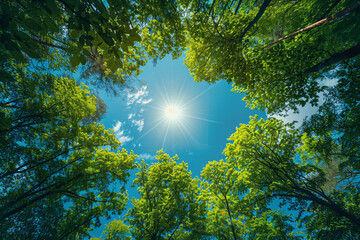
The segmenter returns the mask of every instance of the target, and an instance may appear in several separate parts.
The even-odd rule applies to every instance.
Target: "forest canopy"
[[[149,239],[360,239],[360,1],[356,0],[157,0],[151,1],[101,0],[2,0],[0,7],[0,239]],[[112,130],[99,123],[106,112],[106,103],[96,93],[103,89],[112,94],[121,94],[140,73],[148,61],[156,62],[169,54],[175,59],[185,54],[185,65],[195,81],[212,83],[224,80],[232,84],[234,92],[244,93],[247,107],[267,111],[268,119],[251,116],[248,124],[241,124],[229,138],[223,153],[224,159],[210,159],[199,177],[193,177],[186,163],[160,150],[153,164],[141,159],[130,149],[124,149]],[[296,111],[307,104],[317,107],[317,112],[304,120],[300,127],[270,116]],[[134,169],[137,175],[132,183],[138,192],[138,197],[131,200],[130,209],[125,213],[129,198],[125,185]],[[105,229],[100,238],[91,237],[91,231],[100,227]],[[114,219],[115,215],[117,219],[102,227],[101,218]],[[337,79],[333,87],[325,84],[328,79]]]

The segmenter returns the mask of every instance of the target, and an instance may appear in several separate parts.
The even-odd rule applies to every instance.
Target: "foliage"
[[[329,158],[334,157],[342,158],[341,169],[347,169],[351,168],[357,172],[360,167],[358,160],[360,155],[359,148],[360,139],[359,132],[360,132],[359,125],[360,120],[359,109],[358,93],[360,89],[359,80],[359,58],[355,58],[337,69],[333,73],[338,79],[338,84],[332,87],[329,87],[326,93],[324,104],[319,108],[318,112],[305,121],[303,125],[303,130],[311,136],[316,136],[320,137],[311,150],[319,152],[323,161],[327,162]]]
[[[230,163],[221,160],[218,162],[214,161],[208,163],[202,172],[201,176],[203,180],[203,198],[205,198],[208,205],[207,210],[207,230],[210,234],[218,239],[298,239],[295,233],[292,232],[294,228],[288,223],[291,222],[290,217],[284,215],[267,207],[263,204],[251,203],[249,196],[262,193],[256,189],[249,188],[242,180],[244,173],[240,170],[238,170]]]
[[[137,178],[132,182],[137,188],[141,198],[132,200],[132,207],[126,216],[128,217],[126,221],[132,226],[131,235],[136,239],[200,239],[204,233],[204,224],[205,214],[204,202],[198,202],[199,193],[197,181],[191,178],[191,174],[187,169],[187,163],[177,163],[177,156],[172,158],[161,150],[156,157],[157,163],[149,165],[142,161],[138,166],[139,172],[136,174]]]
[[[74,79],[58,78],[50,75],[27,71],[14,66],[12,76],[14,81],[1,81],[1,99],[7,102],[1,102],[1,141],[0,150],[1,154],[0,169],[1,193],[0,218],[2,239],[23,239],[28,238],[55,239],[71,239],[75,236],[87,236],[91,227],[99,227],[99,217],[121,212],[124,208],[127,198],[124,187],[112,190],[108,187],[112,183],[124,184],[129,176],[128,170],[133,168],[133,160],[137,157],[132,152],[128,153],[124,150],[116,152],[110,151],[120,148],[120,143],[116,139],[112,131],[105,130],[104,126],[94,122],[85,124],[81,122],[96,112],[96,99],[90,93],[85,85],[77,86]]]
[[[184,28],[181,22],[182,10],[187,8],[180,3],[175,7],[176,3],[172,1],[164,5],[162,1],[156,1],[149,9],[143,1],[127,1],[75,0],[23,1],[25,0],[11,1],[7,0],[0,3],[2,29],[0,33],[1,44],[0,49],[0,57],[2,62],[13,60],[19,63],[34,61],[48,61],[48,65],[59,68],[63,71],[76,71],[77,67],[81,68],[81,76],[99,88],[112,90],[114,94],[119,86],[123,86],[128,79],[138,76],[140,72],[140,67],[146,64],[148,57],[155,59],[162,58],[168,53],[172,53],[174,57],[180,56],[185,42]]]
[[[106,225],[104,232],[103,230],[103,234],[106,234],[105,240],[130,240],[132,236],[128,236],[130,231],[130,227],[127,225],[121,220],[115,220]],[[100,240],[103,238],[91,238],[91,240]]]
[[[77,0],[15,1],[5,0],[0,2],[0,233],[1,239],[82,239],[89,236],[91,230],[101,225],[100,217],[111,218],[122,213],[128,198],[124,185],[128,179],[130,169],[137,168],[136,178],[133,182],[139,193],[125,217],[108,223],[103,233],[104,239],[360,239],[360,181],[359,146],[360,142],[359,73],[360,36],[358,32],[360,4],[359,0],[259,0],[227,0],[197,1],[183,0],[127,1]],[[233,91],[244,93],[248,107],[264,110],[269,114],[283,114],[309,103],[318,106],[323,95],[324,100],[317,113],[306,119],[300,129],[273,118],[265,120],[253,116],[248,124],[241,124],[231,136],[224,152],[225,160],[208,162],[201,174],[201,180],[193,179],[186,163],[159,150],[155,164],[133,163],[137,155],[122,149],[111,130],[98,123],[106,112],[106,104],[98,97],[92,94],[83,81],[101,89],[110,90],[115,94],[141,72],[141,68],[150,58],[155,62],[170,53],[174,59],[180,57],[186,47],[186,63],[195,81],[215,82],[223,79],[233,84]],[[326,86],[329,79],[337,80],[333,87]]]
[[[356,1],[342,1],[330,10],[329,14],[348,7],[354,7],[350,12],[322,25],[317,26],[294,37],[280,42],[270,47],[266,45],[279,37],[303,28],[316,22],[324,14],[323,9],[329,9],[332,1],[309,1],[264,1],[260,6],[253,1],[240,1],[240,10],[234,15],[235,4],[231,9],[221,9],[222,1],[212,1],[215,6],[213,11],[198,13],[188,21],[189,41],[186,62],[195,81],[202,81],[213,82],[223,79],[234,83],[234,91],[245,92],[245,100],[250,107],[265,110],[269,113],[276,113],[286,110],[295,110],[309,102],[314,106],[318,101],[318,92],[323,88],[319,82],[324,78],[324,74],[342,61],[353,57],[359,54],[358,44],[359,40],[356,28],[359,24],[359,20],[356,16],[359,5]]]
[[[233,163],[241,172],[240,180],[251,190],[246,196],[250,202],[266,201],[268,205],[274,199],[280,199],[280,206],[286,206],[290,209],[300,211],[297,220],[301,223],[305,223],[310,219],[311,222],[317,222],[316,228],[311,224],[314,232],[319,235],[323,234],[326,229],[321,228],[322,224],[327,225],[331,231],[336,231],[337,229],[346,228],[346,232],[355,235],[359,234],[360,214],[357,204],[357,187],[350,187],[343,189],[334,189],[329,192],[325,192],[323,188],[326,182],[326,176],[323,170],[307,159],[308,153],[303,151],[308,148],[305,141],[301,142],[301,133],[290,125],[285,125],[281,121],[274,119],[263,120],[253,117],[248,125],[242,124],[233,135],[229,138],[232,142],[228,144],[224,152],[227,157],[228,162]],[[331,223],[331,227],[325,223],[320,224],[321,218],[320,212],[327,216],[333,215],[338,220]],[[303,211],[307,213],[304,219],[302,217]],[[300,163],[300,154],[304,163]],[[252,194],[251,188],[255,193],[257,194]]]

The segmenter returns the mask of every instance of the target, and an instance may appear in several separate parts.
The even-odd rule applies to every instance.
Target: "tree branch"
[[[325,18],[342,0],[336,0],[327,10],[320,18],[321,19]]]
[[[355,57],[360,54],[360,44],[358,44],[342,52],[334,54],[329,58],[325,60],[306,70],[305,69],[305,74],[310,74],[321,71],[323,69],[327,67],[329,67],[342,61]]]
[[[235,13],[234,14],[236,15],[239,9],[242,2],[242,0],[239,0],[238,4],[235,10]]]
[[[360,6],[360,1],[358,1],[352,6],[339,12],[321,20],[304,28],[290,34],[275,41],[271,43],[266,46],[268,48],[277,43],[284,40],[292,37],[300,33],[311,29],[321,25],[326,22],[328,22],[338,18],[340,18],[353,11]]]
[[[264,13],[266,9],[269,5],[271,1],[272,0],[265,0],[263,4],[261,6],[258,13],[257,14],[253,20],[251,21],[240,35],[240,36],[237,38],[242,39],[245,35],[257,22],[262,16]]]

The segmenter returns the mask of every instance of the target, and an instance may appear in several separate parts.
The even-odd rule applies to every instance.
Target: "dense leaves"
[[[0,5],[0,239],[82,239],[89,236],[92,229],[101,226],[101,218],[117,218],[105,226],[101,239],[360,239],[360,227],[360,139],[359,22],[360,1],[356,0],[238,0],[191,1],[187,0],[123,1],[107,0],[3,0]],[[193,179],[186,163],[159,150],[155,163],[150,164],[143,160],[134,164],[137,155],[122,149],[112,130],[107,130],[99,122],[106,111],[106,104],[91,92],[104,88],[118,94],[119,87],[127,87],[132,78],[138,76],[149,58],[155,62],[169,54],[176,58],[180,57],[186,47],[186,63],[195,81],[215,82],[223,79],[233,84],[234,92],[243,92],[248,107],[264,110],[270,115],[298,109],[307,104],[319,107],[316,113],[306,119],[300,128],[271,117],[266,120],[251,116],[249,124],[241,124],[231,136],[224,152],[225,160],[214,161],[210,158],[199,179]],[[128,200],[125,184],[133,168],[137,170],[133,186],[137,188],[139,196],[132,199],[127,215],[121,215]],[[93,84],[92,90],[82,82]]]
[[[128,216],[127,220],[132,227],[132,236],[138,239],[200,239],[205,232],[205,227],[204,223],[205,217],[205,208],[204,203],[199,204],[197,200],[199,193],[198,185],[197,181],[191,178],[191,174],[187,169],[187,164],[183,162],[178,164],[176,156],[172,158],[160,150],[156,157],[158,162],[150,166],[142,161],[138,166],[139,171],[136,178],[133,183],[138,189],[141,199],[132,199],[132,207],[126,216]]]
[[[315,164],[308,157],[309,152],[303,152],[307,147],[308,141],[301,141],[301,134],[290,125],[284,125],[281,121],[274,119],[262,120],[264,119],[251,118],[249,125],[242,125],[237,130],[230,138],[231,142],[224,151],[228,161],[241,170],[241,179],[250,190],[249,197],[253,201],[262,201],[280,199],[280,205],[287,206],[291,209],[300,211],[297,220],[301,222],[305,222],[310,219],[313,221],[313,216],[309,217],[309,213],[317,215],[320,211],[324,214],[332,214],[339,220],[332,223],[332,231],[336,231],[337,227],[346,226],[347,230],[354,235],[359,234],[360,212],[357,206],[357,197],[352,197],[358,195],[356,187],[351,186],[344,189],[333,189],[327,192],[324,188],[327,181],[327,177],[325,172],[319,164]],[[321,224],[318,224],[316,230],[322,234]],[[305,219],[301,219],[303,211],[308,213]],[[256,195],[251,194],[251,189],[255,189]]]
[[[203,196],[208,204],[207,219],[207,231],[218,239],[297,239],[296,234],[292,232],[293,228],[289,223],[290,217],[283,214],[277,211],[272,210],[265,205],[251,201],[253,196],[254,197],[263,193],[257,189],[249,187],[242,179],[246,176],[246,172],[239,170],[230,163],[221,160],[218,162],[214,161],[207,164],[203,171],[201,176],[204,180],[203,185]]]
[[[308,102],[316,104],[318,100],[318,92],[322,88],[320,82],[325,73],[344,60],[354,57],[360,53],[358,48],[359,36],[356,29],[359,24],[358,11],[360,4],[356,1],[339,1],[334,5],[332,1],[259,1],[263,3],[258,6],[258,1],[240,1],[240,10],[234,15],[235,4],[231,9],[222,9],[223,1],[213,1],[214,10],[197,14],[187,22],[190,39],[188,47],[186,63],[194,77],[194,81],[201,81],[214,82],[223,78],[234,83],[234,90],[246,93],[245,99],[249,106],[265,110],[269,113],[274,113],[286,110],[294,110]],[[312,25],[325,16],[349,8],[346,14],[339,14],[319,25],[269,47],[269,44],[280,37]],[[324,9],[328,9],[329,13],[324,13]]]
[[[179,57],[183,49],[185,42],[184,28],[180,18],[186,7],[171,1],[164,5],[162,1],[156,1],[149,9],[144,1],[124,1],[80,0],[16,1],[6,1],[0,3],[1,12],[0,16],[1,28],[0,37],[1,41],[0,48],[0,62],[7,62],[10,58],[17,62],[39,61],[50,60],[47,64],[53,67],[59,68],[63,71],[75,71],[80,67],[81,77],[99,88],[103,88],[114,93],[130,79],[137,76],[141,72],[140,67],[145,65],[149,57],[155,60],[163,58],[167,53],[172,53],[174,57]]]
[[[94,122],[82,124],[83,119],[87,118],[96,112],[96,104],[95,97],[91,95],[86,86],[78,86],[73,79],[62,78],[31,72],[21,69],[13,69],[15,81],[2,81],[1,99],[7,102],[1,102],[1,129],[0,164],[1,200],[0,210],[1,234],[3,239],[22,239],[26,238],[57,239],[65,239],[88,235],[89,229],[93,226],[99,226],[99,216],[108,216],[112,213],[120,213],[124,208],[127,196],[123,187],[111,190],[110,184],[116,182],[121,185],[125,183],[129,175],[128,170],[133,168],[133,160],[137,157],[132,153],[128,153],[124,150],[116,152],[109,151],[120,148],[120,144],[110,130],[105,130],[104,126]]]

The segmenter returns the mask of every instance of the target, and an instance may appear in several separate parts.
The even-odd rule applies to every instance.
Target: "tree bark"
[[[325,18],[338,4],[343,0],[336,0],[329,8],[319,19],[319,20]]]
[[[234,14],[236,15],[239,9],[242,2],[242,0],[239,1]]]
[[[232,218],[230,208],[225,194],[224,196],[226,204],[226,206],[229,216],[231,227],[232,232],[234,237],[234,240],[237,240],[237,236],[235,230],[232,220]]]
[[[6,104],[0,103],[0,106],[6,108],[16,108],[20,109],[23,108],[23,107],[15,105],[10,104]]]
[[[324,23],[331,21],[335,19],[340,18],[353,11],[360,6],[360,1],[358,1],[352,6],[328,17],[321,20],[304,28],[292,33],[273,42],[267,45],[267,48],[270,47],[275,44],[284,40],[292,37],[300,33],[311,29],[321,25]]]
[[[237,38],[242,39],[245,35],[257,22],[262,16],[264,13],[266,9],[269,5],[271,1],[272,0],[265,0],[263,4],[261,6],[258,13],[257,14],[253,20],[251,21],[240,35],[240,36]]]
[[[310,68],[305,71],[305,74],[312,74],[312,73],[320,71],[325,68],[340,62],[357,56],[358,55],[360,55],[360,44],[358,44],[342,52],[334,54],[329,58],[321,62]]]

